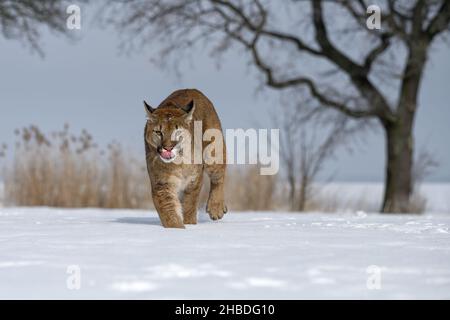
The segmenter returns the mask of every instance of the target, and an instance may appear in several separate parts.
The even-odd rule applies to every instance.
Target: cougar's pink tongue
[[[168,151],[164,149],[162,149],[161,153],[160,153],[163,158],[166,159],[170,159],[172,156],[172,152],[170,151]]]

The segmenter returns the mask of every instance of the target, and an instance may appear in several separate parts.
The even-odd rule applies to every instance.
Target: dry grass
[[[427,203],[427,199],[425,195],[418,191],[414,191],[410,199],[408,212],[411,213],[424,213],[426,209]]]
[[[230,167],[227,173],[226,192],[225,190],[226,202],[230,210],[275,210],[279,205],[280,194],[278,192],[276,176],[270,176],[260,175],[259,172],[260,168],[254,164],[253,166],[235,167]]]
[[[46,137],[35,125],[15,131],[18,139],[16,146],[13,165],[5,171],[5,198],[8,204],[23,206],[87,207],[116,208],[145,208],[151,204],[149,184],[145,167],[142,163],[127,154],[117,142],[109,145],[106,151],[99,150],[91,135],[85,131],[77,136],[70,133],[68,124],[59,132],[55,132]]]
[[[229,211],[279,210],[278,202],[280,198],[277,187],[277,181],[276,176],[261,176],[259,173],[259,167],[255,165],[250,166],[229,166],[227,170],[225,189],[225,201]],[[200,196],[200,207],[204,208],[207,202],[209,193],[209,179],[205,173],[203,183],[203,187]]]

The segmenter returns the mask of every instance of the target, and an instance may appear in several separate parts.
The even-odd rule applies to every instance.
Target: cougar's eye
[[[158,130],[154,130],[153,133],[157,135],[162,136],[162,132]]]
[[[177,130],[179,129],[178,125],[175,126]]]

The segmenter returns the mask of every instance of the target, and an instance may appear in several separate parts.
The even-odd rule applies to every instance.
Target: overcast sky
[[[30,124],[36,124],[46,131],[58,129],[67,121],[76,132],[86,127],[101,144],[116,139],[136,152],[143,152],[143,128],[145,120],[142,104],[144,98],[156,107],[169,93],[179,88],[197,88],[204,92],[214,103],[225,128],[254,128],[256,123],[263,127],[271,127],[267,110],[276,109],[279,100],[277,93],[269,91],[257,95],[255,90],[258,83],[246,66],[246,60],[240,54],[228,55],[221,68],[217,70],[215,62],[205,54],[199,53],[193,67],[184,69],[184,77],[178,80],[172,72],[165,72],[151,64],[148,52],[142,51],[129,56],[119,54],[117,35],[110,31],[104,31],[83,23],[79,41],[73,43],[62,37],[46,34],[41,39],[46,56],[44,60],[16,41],[10,41],[0,38],[0,142],[11,144],[14,140],[13,130]],[[431,178],[435,181],[450,181],[450,71],[450,50],[448,46],[441,45],[431,54],[422,88],[415,132],[417,147],[424,146],[435,155],[440,165]],[[327,165],[325,175],[332,175],[337,180],[382,181],[383,177],[384,156],[383,131],[367,134],[365,141],[350,154],[346,148],[339,151],[336,158]]]

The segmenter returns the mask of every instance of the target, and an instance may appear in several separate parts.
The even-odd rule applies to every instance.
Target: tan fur
[[[184,228],[184,224],[196,224],[199,196],[202,185],[204,170],[209,175],[211,183],[209,198],[207,204],[207,211],[213,220],[221,219],[227,210],[224,201],[224,183],[226,167],[226,156],[225,144],[223,140],[223,164],[185,164],[167,163],[161,160],[158,151],[162,147],[173,147],[177,143],[171,140],[171,135],[176,128],[183,128],[189,131],[192,137],[192,147],[194,143],[194,121],[202,121],[202,134],[208,129],[218,129],[222,131],[221,124],[214,107],[207,97],[197,90],[193,89],[176,90],[160,104],[158,108],[148,111],[149,117],[145,129],[145,143],[147,166],[151,183],[153,200],[163,226],[171,228]],[[190,118],[188,118],[188,112],[182,108],[193,102],[193,107]],[[194,148],[192,148],[192,159],[194,159]],[[204,149],[209,142],[203,142]]]

